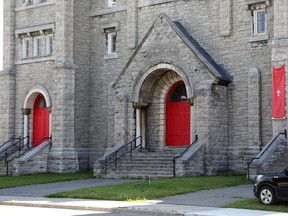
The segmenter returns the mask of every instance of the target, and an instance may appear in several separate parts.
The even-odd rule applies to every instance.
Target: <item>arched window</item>
[[[169,96],[168,102],[181,102],[186,101],[187,97],[187,94],[185,86],[183,82],[181,81],[177,86],[173,89],[171,89],[172,91]]]
[[[44,99],[43,95],[39,95],[38,98],[39,96],[37,103],[37,108],[46,108],[47,107],[46,104],[45,97]]]

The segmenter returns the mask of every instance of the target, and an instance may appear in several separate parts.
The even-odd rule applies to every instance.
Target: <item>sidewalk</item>
[[[115,213],[130,213],[146,215],[173,216],[223,216],[288,216],[288,213],[281,213],[262,211],[246,210],[236,209],[218,208],[223,202],[227,203],[235,201],[235,199],[247,198],[251,197],[250,189],[252,189],[252,185],[246,185],[213,190],[204,191],[175,196],[154,200],[150,200],[142,203],[136,202],[126,202],[114,201],[94,200],[72,199],[58,199],[44,198],[42,194],[53,193],[56,191],[64,191],[68,188],[78,189],[79,188],[97,186],[107,184],[117,184],[127,182],[127,180],[114,180],[93,179],[89,180],[73,181],[69,182],[27,186],[0,190],[0,205],[12,205],[36,207],[62,208],[66,209],[103,211]],[[241,198],[238,194],[244,195]],[[231,196],[232,193],[236,196]]]

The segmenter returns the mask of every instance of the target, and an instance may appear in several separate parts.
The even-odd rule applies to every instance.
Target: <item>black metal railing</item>
[[[15,143],[5,150],[5,157],[6,171],[6,175],[8,175],[9,171],[9,163],[15,159],[20,157],[29,151],[31,151],[34,147],[39,145],[45,141],[49,140],[50,144],[50,149],[52,145],[52,136],[48,137],[45,137],[41,139],[32,145],[31,145],[29,136],[26,137],[22,138],[21,137],[19,141]],[[18,150],[18,154],[11,158],[8,158],[12,155],[17,152]],[[1,151],[0,153],[1,155]],[[12,150],[9,150],[10,149]]]
[[[189,145],[180,155],[173,157],[173,177],[176,177],[176,159],[180,158],[181,157],[192,147],[194,143],[198,141],[198,134],[197,136],[196,134],[195,139],[192,143],[192,144]]]
[[[17,141],[10,145],[6,148],[3,149],[0,153],[0,155],[4,154],[5,156],[0,160],[4,160],[5,158],[5,164],[7,160],[9,156],[10,156],[18,151],[20,155],[20,153],[22,146],[20,145],[23,145],[23,141],[26,140],[29,144],[29,136],[24,138],[21,137],[17,138]]]
[[[114,164],[116,170],[118,161],[128,154],[130,154],[130,161],[132,158],[132,152],[138,148],[140,148],[140,152],[142,149],[142,137],[140,136],[136,138],[128,143],[123,145],[111,153],[106,156],[104,162],[104,170],[106,175],[107,171],[107,170],[111,164]]]
[[[22,138],[20,137],[15,137],[17,138],[14,137],[10,139],[4,143],[0,145],[0,149],[1,148],[10,143],[12,143],[16,141],[18,141]]]
[[[273,143],[277,140],[280,135],[284,135],[286,140],[287,138],[287,131],[285,128],[284,132],[280,133],[276,136],[274,138],[269,144],[269,145],[265,147],[264,151],[259,155],[258,156],[253,158],[248,162],[247,163],[247,177],[250,182],[250,166],[253,161],[256,160],[260,159],[267,151]]]

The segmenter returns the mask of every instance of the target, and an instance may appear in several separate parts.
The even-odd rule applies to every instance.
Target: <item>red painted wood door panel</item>
[[[39,95],[36,99],[34,104],[33,123],[33,139],[32,143],[34,147],[35,147],[41,144],[42,143],[41,140],[44,142],[45,140],[46,139],[42,140],[44,138],[50,137],[49,136],[49,112],[47,106],[46,108],[45,97],[44,99],[43,95]]]
[[[170,90],[166,102],[166,146],[182,146],[190,144],[190,112],[191,106],[185,101],[181,101],[181,97],[187,97],[185,86],[183,82],[177,82]]]

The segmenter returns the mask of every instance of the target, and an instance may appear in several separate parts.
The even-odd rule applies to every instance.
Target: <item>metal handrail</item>
[[[13,161],[15,159],[20,157],[29,151],[34,148],[31,144],[30,146],[30,137],[28,136],[21,139],[16,143],[15,144],[16,146],[19,142],[18,151],[18,153],[19,154],[9,159],[8,158],[8,157],[16,152],[17,152],[17,150],[15,151],[14,151],[8,155],[7,152],[9,151],[6,151],[5,163],[6,165],[6,175],[8,175],[9,169],[9,162]],[[37,146],[41,143],[47,140],[49,140],[50,144],[50,148],[51,148],[52,142],[52,136],[48,137],[45,137],[38,141],[33,145]],[[26,150],[21,152],[22,151],[26,146]]]
[[[265,149],[259,156],[253,158],[248,162],[247,163],[247,177],[249,181],[250,179],[250,164],[255,160],[257,160],[261,158],[264,154],[276,140],[280,135],[284,135],[286,140],[287,138],[287,131],[285,128],[284,132],[280,133],[276,136],[274,138]]]
[[[20,152],[21,148],[21,141],[27,139],[27,137],[23,138],[19,137],[17,142],[15,142],[11,145],[5,149],[0,152],[0,155],[4,153],[5,155],[5,157],[1,160],[5,159],[5,164],[6,162],[8,157],[18,151]],[[28,143],[29,141],[29,136],[28,138]],[[18,144],[18,148],[17,146]],[[10,150],[12,151],[9,151]]]
[[[22,138],[20,137],[16,137],[18,138],[12,137],[14,138],[11,138],[7,141],[4,143],[0,145],[0,148],[9,143],[13,140],[19,140]]]
[[[181,157],[192,147],[194,143],[198,141],[198,134],[197,136],[196,134],[195,139],[180,155],[173,157],[173,177],[176,177],[176,159],[180,158]]]
[[[105,170],[105,174],[107,173],[107,169],[110,165],[114,163],[115,167],[116,170],[117,166],[117,162],[125,156],[130,153],[130,161],[132,158],[132,152],[136,149],[140,147],[140,151],[142,151],[142,136],[140,136],[136,138],[128,143],[124,145],[123,145],[105,157],[105,162],[104,166]],[[128,147],[130,147],[126,152],[125,150],[122,154],[121,151]],[[112,159],[111,161],[109,160]]]
[[[13,159],[21,157],[23,155],[35,147],[31,146],[29,146],[29,143],[26,144],[21,146],[23,147],[20,149],[24,149],[26,145],[27,147],[27,149],[26,150],[21,152],[20,154],[20,151],[18,156],[15,156],[11,159],[6,162],[11,162]],[[51,143],[52,139],[52,136],[48,137],[45,137],[41,139],[34,144],[34,146],[37,146],[43,142],[47,140],[49,140],[50,144],[50,148],[51,148],[52,142]]]

